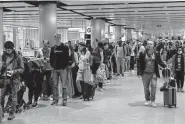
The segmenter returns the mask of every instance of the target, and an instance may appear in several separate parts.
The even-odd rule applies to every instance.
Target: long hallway
[[[4,122],[3,124],[185,124],[185,98],[183,93],[177,93],[177,108],[169,108],[163,106],[163,94],[159,91],[159,87],[162,86],[163,82],[162,78],[158,80],[158,86],[156,103],[158,104],[157,108],[149,107],[144,106],[144,99],[143,88],[142,84],[141,79],[135,76],[126,75],[124,78],[114,78],[111,83],[106,85],[103,92],[96,91],[95,99],[89,102],[78,99],[72,99],[74,100],[69,99],[67,107],[63,107],[59,105],[57,106],[50,106],[50,102],[44,101],[39,101],[39,105],[37,108],[28,110],[20,114],[16,115],[17,117],[12,121],[6,121],[7,115],[5,115]]]

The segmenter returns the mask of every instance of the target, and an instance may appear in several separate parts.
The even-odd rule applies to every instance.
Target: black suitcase
[[[164,106],[168,105],[169,108],[173,107],[172,106],[176,107],[177,102],[176,97],[176,88],[167,88],[166,92],[165,90],[164,92],[163,96],[164,94]]]
[[[89,101],[91,97],[93,100],[93,98],[95,94],[95,86],[91,85],[87,83],[84,83],[83,86],[83,97],[84,101],[87,100]]]
[[[168,105],[169,108],[173,107],[172,106],[176,107],[177,102],[176,98],[176,94],[175,81],[174,76],[172,79],[171,74],[171,69],[169,68],[165,68],[167,69],[163,69],[163,73],[162,71],[164,78],[167,80],[164,82],[168,83],[166,85],[166,87],[164,91],[163,96],[164,106]]]

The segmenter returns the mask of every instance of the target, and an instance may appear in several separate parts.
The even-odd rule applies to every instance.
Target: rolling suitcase
[[[170,84],[173,83],[174,83],[176,82],[172,80],[174,79],[170,79],[171,71],[171,69],[169,68],[167,68],[163,70],[163,75],[165,79],[166,84],[167,86],[166,85],[166,90],[163,91],[163,96],[164,106],[165,106],[167,105],[170,109],[173,105],[175,108],[177,103],[176,96],[176,89],[175,85]]]
[[[91,97],[93,100],[93,98],[95,94],[95,87],[93,85],[86,83],[84,83],[83,86],[83,97],[84,101],[87,100],[89,101]]]
[[[164,105],[165,107],[167,104],[170,109],[173,105],[175,108],[177,103],[176,102],[176,88],[170,88],[172,87],[169,88],[165,91],[164,92],[163,96],[164,94]]]

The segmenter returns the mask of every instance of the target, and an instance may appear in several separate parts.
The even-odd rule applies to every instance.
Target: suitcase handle
[[[166,69],[165,67],[164,79],[166,83],[168,80],[169,80],[171,76],[167,76],[169,75],[170,72],[171,74],[171,68],[170,70],[169,65],[167,65]],[[169,69],[169,74],[168,72]]]

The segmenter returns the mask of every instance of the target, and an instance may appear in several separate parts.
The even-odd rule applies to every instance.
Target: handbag
[[[100,82],[103,83],[106,79],[107,81],[106,74],[105,68],[99,67],[99,68],[96,73],[96,82]],[[104,67],[105,67],[105,66],[104,65]]]

